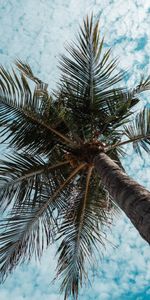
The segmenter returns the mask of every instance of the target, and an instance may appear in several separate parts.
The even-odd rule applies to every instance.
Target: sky
[[[30,64],[34,72],[45,82],[49,84],[49,91],[54,87],[59,77],[58,61],[60,53],[64,53],[64,49],[68,42],[73,40],[84,17],[93,11],[95,18],[100,18],[101,35],[105,37],[105,46],[113,49],[112,55],[119,58],[119,68],[127,70],[129,75],[127,79],[126,85],[132,87],[137,84],[142,74],[150,75],[150,4],[149,0],[38,0],[0,0],[0,63],[6,67],[10,66],[16,58],[26,61]],[[111,231],[108,235],[108,238],[114,246],[108,245],[101,260],[97,258],[97,261],[92,270],[88,269],[91,283],[81,289],[80,293],[79,300],[150,300],[150,253],[148,245],[139,235],[128,219],[122,213],[119,217],[115,219]],[[15,300],[63,300],[63,296],[59,294],[59,281],[52,285],[51,283],[55,273],[56,262],[54,246],[46,251],[40,263],[36,262],[32,260],[29,265],[20,265],[0,288],[0,300],[8,300],[11,298]],[[145,155],[142,159],[134,154],[131,146],[128,146],[126,150],[128,154],[122,161],[127,173],[141,184],[150,189],[150,161],[149,157]],[[146,92],[141,98],[141,102],[138,108],[150,104],[150,93]]]

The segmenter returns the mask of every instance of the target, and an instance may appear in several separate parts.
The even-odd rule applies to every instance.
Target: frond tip
[[[28,65],[30,64],[25,63],[18,59],[15,62],[16,65],[19,71],[27,77],[33,81],[37,84],[39,84],[43,82],[35,76],[32,71],[30,66]]]

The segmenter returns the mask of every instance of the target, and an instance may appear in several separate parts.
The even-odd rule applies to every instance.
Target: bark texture
[[[142,237],[150,244],[150,192],[142,186],[132,179],[125,173],[122,170],[119,166],[104,153],[100,153],[95,159],[94,163],[95,167],[101,178],[102,182],[105,186],[110,194],[118,205],[124,212],[128,217],[139,232]]]

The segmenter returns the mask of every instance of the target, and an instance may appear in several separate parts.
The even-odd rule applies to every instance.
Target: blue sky
[[[120,68],[129,70],[129,77],[126,84],[131,87],[138,82],[141,74],[150,74],[150,0],[54,0],[0,0],[0,63],[6,66],[10,66],[15,58],[19,58],[30,63],[34,71],[43,81],[48,83],[50,89],[54,87],[59,75],[58,66],[59,53],[63,53],[66,43],[73,39],[84,16],[93,10],[95,16],[100,17],[101,33],[105,35],[106,46],[113,47],[113,55],[120,57]],[[119,218],[114,220],[114,223],[108,237],[114,246],[108,246],[101,261],[99,259],[95,264],[93,270],[89,270],[90,274],[91,286],[89,285],[81,290],[79,300],[91,300],[95,299],[100,300],[145,300],[150,299],[150,254],[149,247],[138,234],[126,217],[122,214]],[[33,261],[28,265],[23,265],[17,268],[11,277],[0,288],[0,300],[7,300],[11,298],[15,300],[40,300],[61,300],[64,298],[59,293],[59,283],[49,284],[53,278],[56,265],[55,252],[55,246],[51,250],[47,250],[40,263]],[[132,147],[128,146],[128,156],[122,160],[127,173],[150,190],[150,161],[149,157],[145,156],[141,159],[133,154]],[[141,102],[139,108],[150,101],[150,93],[146,92],[141,98]]]

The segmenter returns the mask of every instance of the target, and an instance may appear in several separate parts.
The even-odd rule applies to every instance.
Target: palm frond
[[[20,263],[25,261],[29,261],[34,254],[36,258],[40,259],[44,249],[52,243],[55,237],[57,230],[57,224],[52,212],[51,208],[48,208],[41,217],[36,217],[37,213],[45,202],[45,199],[41,197],[39,204],[36,198],[36,203],[34,207],[30,206],[29,204],[24,206],[22,209],[20,206],[16,206],[7,217],[3,219],[0,223],[0,232],[1,230],[0,239],[0,282],[3,282],[11,271]]]
[[[93,137],[95,131],[103,132],[105,127],[105,131],[108,135],[110,131],[109,129],[116,123],[118,127],[122,121],[122,118],[127,118],[131,112],[129,112],[132,106],[136,104],[139,100],[133,94],[128,92],[125,88],[114,88],[115,84],[123,78],[124,72],[116,72],[117,66],[117,59],[111,60],[110,56],[111,54],[111,49],[104,51],[104,38],[100,39],[99,27],[99,23],[94,24],[92,16],[90,20],[88,17],[84,22],[83,28],[80,28],[80,32],[77,39],[77,42],[67,47],[68,55],[69,56],[63,55],[60,62],[62,74],[60,85],[60,91],[55,93],[59,99],[60,97],[66,112],[65,118],[71,120],[74,125],[71,125],[81,139],[89,139]]]
[[[73,142],[63,133],[69,130],[68,129],[60,117],[58,111],[47,92],[45,85],[41,83],[36,86],[34,91],[32,92],[26,79],[23,74],[20,79],[14,71],[13,75],[12,75],[1,66],[0,73],[2,76],[1,84],[0,97],[0,114],[1,136],[5,139],[10,139],[10,146],[15,146],[19,150],[24,148],[33,151],[37,151],[39,155],[42,151],[48,154],[56,143],[65,143],[73,145]],[[34,135],[34,141],[32,140]]]
[[[23,205],[16,203],[12,208],[7,217],[3,219],[0,225],[0,229],[2,232],[0,236],[0,266],[1,280],[4,280],[17,264],[30,259],[35,252],[36,257],[40,258],[44,248],[48,246],[51,241],[55,238],[59,224],[59,217],[60,211],[64,211],[67,210],[67,202],[66,200],[74,185],[74,181],[79,172],[87,165],[84,163],[79,165],[71,172],[69,168],[69,175],[66,179],[66,173],[64,167],[60,175],[60,168],[57,172],[58,163],[54,168],[50,167],[45,170],[47,174],[47,183],[44,177],[43,179],[43,183],[41,177],[39,183],[43,185],[38,194],[38,186],[35,187],[36,195],[35,202],[33,206],[34,194],[30,192],[30,199],[26,198]],[[60,163],[58,167],[64,166],[64,163]],[[29,173],[27,173],[28,178],[32,179],[33,175],[29,177]],[[54,175],[52,172],[54,169]]]
[[[63,213],[64,222],[63,222],[59,231],[59,237],[62,241],[57,252],[59,255],[56,278],[58,277],[62,278],[61,291],[65,293],[65,299],[72,295],[76,300],[79,292],[79,286],[82,286],[83,281],[86,276],[85,267],[85,263],[87,260],[91,263],[91,256],[94,255],[94,249],[98,250],[97,246],[97,242],[104,246],[104,242],[105,236],[102,227],[110,222],[109,205],[105,197],[105,193],[102,189],[99,179],[92,166],[87,171],[83,171],[77,181],[73,192],[68,200],[68,211]]]
[[[70,58],[66,56],[62,55],[61,65],[61,69],[63,73],[63,77],[62,80],[66,82],[76,93],[77,87],[81,94],[81,101],[86,101],[86,104],[91,106],[97,100],[95,96],[97,95],[120,80],[122,78],[122,74],[120,73],[111,77],[110,76],[116,68],[116,60],[109,61],[110,59],[110,50],[106,51],[102,56],[104,39],[100,41],[99,26],[99,21],[94,26],[92,16],[91,19],[87,18],[84,22],[84,27],[80,28],[80,32],[78,38],[78,44],[73,45],[67,48],[67,50],[70,54]]]
[[[47,189],[49,189],[49,194],[51,194],[50,190],[55,189],[59,186],[59,182],[61,177],[61,168],[63,168],[63,173],[65,170],[65,166],[68,168],[69,161],[65,160],[61,162],[55,161],[55,157],[51,158],[52,159],[47,162],[42,159],[43,158],[30,156],[26,153],[22,154],[14,154],[10,155],[4,160],[0,162],[0,206],[2,211],[8,208],[10,204],[13,205],[19,205],[21,207],[29,202],[34,206],[38,197],[42,194],[43,190],[43,186],[47,185]]]
[[[123,134],[127,136],[128,138],[129,139],[122,142],[117,143],[113,145],[112,145],[111,149],[119,147],[125,145],[132,142],[133,148],[142,158],[142,153],[141,149],[145,150],[148,153],[150,153],[150,108],[146,107],[141,111],[141,112],[136,115],[134,120],[129,122],[131,124],[124,126]]]

